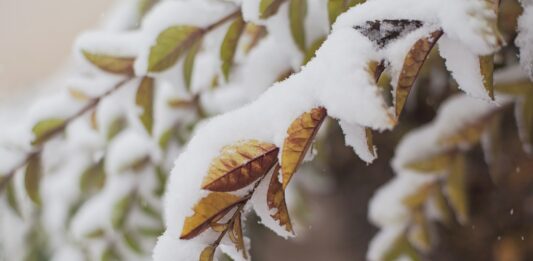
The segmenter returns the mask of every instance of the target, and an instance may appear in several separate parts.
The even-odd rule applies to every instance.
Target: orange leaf
[[[285,193],[282,184],[279,180],[280,168],[279,164],[277,164],[272,175],[269,186],[267,194],[267,204],[270,210],[275,210],[271,217],[278,221],[281,226],[284,226],[287,231],[293,233],[293,230],[285,199]]]
[[[268,172],[277,161],[277,155],[279,150],[275,145],[254,140],[249,140],[229,146],[223,148],[220,155],[212,161],[207,176],[203,179],[202,188],[208,190],[221,192],[234,191],[245,187],[264,175]]]
[[[180,239],[190,239],[195,237],[210,227],[210,224],[223,216],[239,203],[243,201],[241,198],[230,193],[214,192],[201,199],[194,207],[194,214],[186,218],[185,220]]]
[[[282,154],[282,167],[283,187],[285,189],[293,175],[297,170],[309,148],[320,126],[327,114],[326,109],[322,107],[318,107],[313,109],[309,112],[304,113],[294,121],[292,123],[288,128],[287,135],[284,142]]]
[[[395,111],[398,118],[404,106],[411,88],[418,75],[419,72],[427,57],[435,44],[442,34],[442,31],[434,31],[430,36],[419,39],[411,48],[406,57],[400,74],[396,90],[395,99]]]

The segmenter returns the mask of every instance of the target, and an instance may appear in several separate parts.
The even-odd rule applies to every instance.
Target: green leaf
[[[84,236],[89,239],[100,239],[104,237],[105,236],[105,232],[102,228],[98,228],[94,230],[89,232],[86,234]]]
[[[183,72],[185,85],[188,90],[190,90],[191,86],[192,78],[194,67],[195,59],[198,52],[199,51],[202,44],[202,39],[200,38],[194,42],[185,58],[183,66]]]
[[[83,193],[88,193],[94,191],[94,192],[98,191],[102,189],[105,183],[106,179],[106,175],[104,167],[104,157],[99,162],[95,164],[90,166],[85,170],[81,176],[80,181],[80,188]]]
[[[27,193],[29,197],[37,206],[41,206],[40,187],[40,183],[42,175],[42,171],[41,158],[39,153],[31,157],[26,168],[25,183],[25,188]]]
[[[65,122],[65,120],[64,119],[54,118],[50,118],[48,119],[42,120],[35,124],[33,128],[32,129],[33,135],[34,133],[34,138],[32,142],[32,145],[38,145],[50,138],[58,129],[62,128]]]
[[[222,62],[221,69],[223,73],[225,80],[228,81],[230,72],[233,65],[234,56],[237,49],[238,43],[243,31],[245,27],[245,23],[242,18],[242,16],[238,16],[232,23],[227,31],[221,46],[220,53],[220,57]]]
[[[115,248],[111,246],[108,246],[103,252],[101,257],[101,261],[119,261],[123,260]]]
[[[15,186],[14,188],[13,180],[7,182],[6,193],[7,202],[11,209],[20,217],[22,217],[22,213],[21,213],[20,209],[16,195]]]
[[[138,254],[142,254],[143,252],[142,248],[138,240],[133,234],[132,232],[127,232],[123,234],[123,238],[124,242],[128,248],[130,248],[133,252]]]
[[[312,42],[308,49],[306,50],[303,63],[301,64],[306,64],[314,57],[316,52],[322,45],[326,38],[327,37],[323,36]]]
[[[328,16],[330,24],[333,24],[338,16],[339,15],[345,11],[346,11],[346,7],[345,0],[328,0]]]
[[[131,208],[133,201],[133,195],[130,193],[125,196],[115,203],[112,213],[112,224],[114,229],[120,230],[124,225],[128,214]]]
[[[488,55],[486,56],[482,56],[479,58],[480,66],[480,70],[483,80],[483,85],[489,96],[493,101],[494,99],[494,91],[493,78],[494,64],[493,60],[493,55]]]
[[[157,210],[149,204],[146,200],[142,199],[140,201],[139,199],[139,204],[141,212],[145,214],[147,216],[152,218],[156,220],[161,220],[161,216],[160,211]]]
[[[107,72],[115,74],[120,74],[133,75],[134,73],[133,65],[136,58],[128,57],[118,57],[109,55],[99,54],[95,54],[85,50],[82,50],[82,53],[87,60],[100,69]]]
[[[466,184],[466,161],[464,155],[457,154],[452,163],[450,167],[450,171],[447,178],[445,186],[446,194],[448,198],[449,202],[451,206],[454,210],[458,221],[463,225],[467,223],[469,214],[468,213],[468,196]]]
[[[158,182],[158,186],[155,188],[154,193],[154,194],[158,196],[162,196],[164,194],[167,178],[167,176],[164,170],[159,166],[158,165],[155,169],[155,172],[156,178]]]
[[[150,238],[155,238],[159,236],[164,233],[164,228],[162,227],[147,227],[143,226],[138,228],[137,231],[140,235]]]
[[[173,66],[177,62],[181,55],[185,53],[196,41],[200,37],[203,35],[203,29],[194,26],[181,25],[170,27],[161,32],[157,38],[155,45],[151,46],[148,62],[148,72],[161,72]]]
[[[382,260],[385,261],[394,261],[405,255],[410,258],[410,260],[414,261],[418,261],[422,260],[417,252],[407,239],[405,235],[401,234],[394,242],[390,248],[384,253]]]
[[[306,45],[305,28],[304,24],[307,11],[307,0],[290,0],[289,7],[289,18],[291,33],[293,39],[295,43],[300,50],[305,53],[306,49]]]
[[[153,121],[153,117],[154,95],[154,79],[149,77],[144,77],[141,81],[136,94],[136,105],[142,108],[142,112],[140,116],[140,120],[148,133],[152,135]]]
[[[126,127],[126,120],[122,117],[118,117],[111,122],[107,131],[107,140],[110,141]]]
[[[285,0],[261,0],[259,8],[259,12],[260,16],[261,19],[265,19],[277,13],[278,10],[280,6]]]

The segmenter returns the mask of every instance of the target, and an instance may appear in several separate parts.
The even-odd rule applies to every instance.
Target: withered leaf
[[[281,5],[286,0],[261,0],[259,7],[259,10],[260,18],[265,19],[277,13],[278,10]]]
[[[109,55],[101,54],[95,54],[85,50],[81,52],[87,60],[100,69],[107,72],[117,74],[121,74],[132,75],[134,74],[133,65],[136,58],[128,57],[117,57]]]
[[[410,49],[405,58],[396,89],[394,105],[395,103],[395,113],[398,118],[405,104],[410,91],[427,57],[435,44],[442,34],[442,31],[434,31],[430,36],[419,39]]]
[[[418,160],[413,161],[408,163],[404,165],[405,168],[413,170],[421,173],[436,172],[442,171],[447,169],[452,160],[453,156],[449,153],[445,152],[446,153],[435,154],[437,155],[431,155],[425,158]]]
[[[222,192],[234,191],[245,187],[249,185],[259,178],[267,173],[277,161],[277,157],[279,150],[274,144],[266,143],[255,140],[248,140],[222,148],[220,155],[212,161],[208,173],[204,179],[202,184],[202,188],[208,190]]]
[[[494,91],[493,78],[494,64],[494,60],[493,55],[486,55],[488,56],[483,56],[479,57],[480,69],[481,74],[483,82],[483,85],[487,93],[492,100],[494,100]]]
[[[181,232],[180,239],[190,239],[195,237],[210,227],[210,224],[217,219],[221,218],[234,207],[243,200],[241,198],[232,194],[223,192],[213,192],[200,200],[193,208],[194,214],[186,218]]]
[[[297,170],[309,148],[321,124],[327,115],[326,109],[322,107],[318,107],[313,109],[309,112],[303,114],[291,123],[287,131],[287,135],[284,142],[282,154],[281,156],[282,160],[281,164],[283,181],[283,188],[285,189],[293,175]]]
[[[445,186],[446,194],[448,198],[450,204],[454,211],[458,221],[463,225],[467,223],[469,218],[469,213],[468,194],[466,184],[466,168],[465,155],[457,154],[454,159],[450,167],[450,171],[446,180]]]
[[[139,117],[141,122],[145,128],[148,133],[151,134],[153,125],[154,100],[155,92],[154,83],[154,79],[150,77],[144,77],[141,81],[136,93],[136,105],[142,108],[142,112]]]
[[[289,0],[289,20],[291,32],[292,37],[296,45],[302,52],[306,52],[306,41],[305,28],[304,24],[307,11],[307,0]]]
[[[26,168],[25,183],[25,188],[27,193],[29,197],[37,206],[41,206],[40,185],[41,180],[43,173],[41,162],[41,156],[39,152],[38,154],[31,156],[28,163]]]
[[[216,249],[215,246],[210,245],[208,246],[202,250],[201,255],[200,253],[199,261],[213,261],[215,250]]]
[[[287,232],[293,233],[293,229],[285,199],[285,192],[281,182],[279,180],[280,172],[280,168],[279,164],[277,164],[272,175],[268,189],[267,194],[267,204],[269,208],[272,212],[271,217],[279,222],[280,225],[284,227]]]
[[[227,31],[221,46],[220,52],[220,56],[222,63],[221,67],[223,75],[226,81],[228,81],[230,72],[233,65],[234,58],[240,38],[244,30],[246,24],[240,14],[232,23]]]
[[[245,247],[242,229],[242,227],[241,212],[239,211],[236,215],[233,223],[233,227],[231,232],[229,233],[233,234],[233,236],[235,240],[235,244],[236,248],[238,251],[242,251],[242,254],[245,260],[247,259],[247,255]]]
[[[366,21],[365,24],[355,26],[354,29],[358,31],[367,37],[373,42],[380,48],[386,47],[390,42],[402,37],[415,30],[423,26],[423,22],[416,20],[398,19],[396,20],[385,19],[383,20]]]

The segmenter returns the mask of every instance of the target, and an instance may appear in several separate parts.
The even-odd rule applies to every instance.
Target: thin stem
[[[25,157],[10,170],[0,181],[0,193],[6,187],[8,182],[11,180],[18,170],[25,166],[31,159],[41,153],[43,149],[45,143],[64,131],[67,126],[73,121],[77,119],[83,115],[87,112],[92,110],[99,104],[102,99],[108,96],[114,92],[119,89],[132,79],[134,77],[127,77],[114,85],[114,86],[100,96],[91,99],[87,104],[74,114],[67,118],[63,123],[52,130],[44,137],[42,142],[25,155]]]
[[[224,17],[212,24],[203,29],[205,33],[209,32],[217,28],[228,21],[233,19],[241,15],[241,10],[239,7],[237,10]]]

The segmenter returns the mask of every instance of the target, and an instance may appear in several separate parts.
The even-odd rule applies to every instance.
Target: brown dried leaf
[[[479,57],[480,69],[481,74],[483,79],[483,85],[489,96],[493,101],[494,99],[494,89],[493,80],[494,62],[493,55],[486,55],[488,56],[483,56]]]
[[[255,140],[250,140],[227,146],[223,148],[220,155],[212,161],[207,176],[203,179],[202,188],[208,190],[222,192],[234,191],[245,187],[252,183],[259,178],[267,173],[277,161],[277,157],[279,150],[274,144],[266,143]]]
[[[213,192],[200,200],[194,207],[194,214],[186,218],[185,220],[180,239],[190,239],[195,237],[210,227],[210,224],[221,218],[235,206],[243,200],[239,197],[229,193],[219,192]]]
[[[230,231],[230,234],[233,234],[235,239],[235,244],[236,248],[238,251],[242,251],[242,254],[245,260],[247,260],[247,254],[245,248],[244,240],[243,236],[242,227],[241,214],[240,212],[236,214],[233,225],[232,231]]]
[[[204,249],[201,253],[199,259],[199,261],[213,261],[215,251],[216,247],[211,245],[210,245],[205,248]]]
[[[321,107],[313,109],[309,112],[303,114],[291,123],[287,131],[287,136],[284,142],[282,154],[282,163],[281,163],[283,182],[283,188],[285,189],[293,175],[297,170],[309,148],[320,126],[327,114],[326,108]]]
[[[442,31],[434,31],[430,36],[419,39],[411,48],[405,58],[401,73],[400,74],[396,90],[395,99],[395,111],[398,118],[405,104],[411,88],[418,75],[419,72],[427,57],[435,44],[442,34]]]
[[[272,218],[278,221],[280,225],[284,227],[288,232],[293,233],[293,230],[285,199],[285,193],[282,184],[279,180],[280,168],[279,164],[277,164],[272,175],[268,189],[267,194],[267,204],[270,210],[276,210],[271,215]]]

